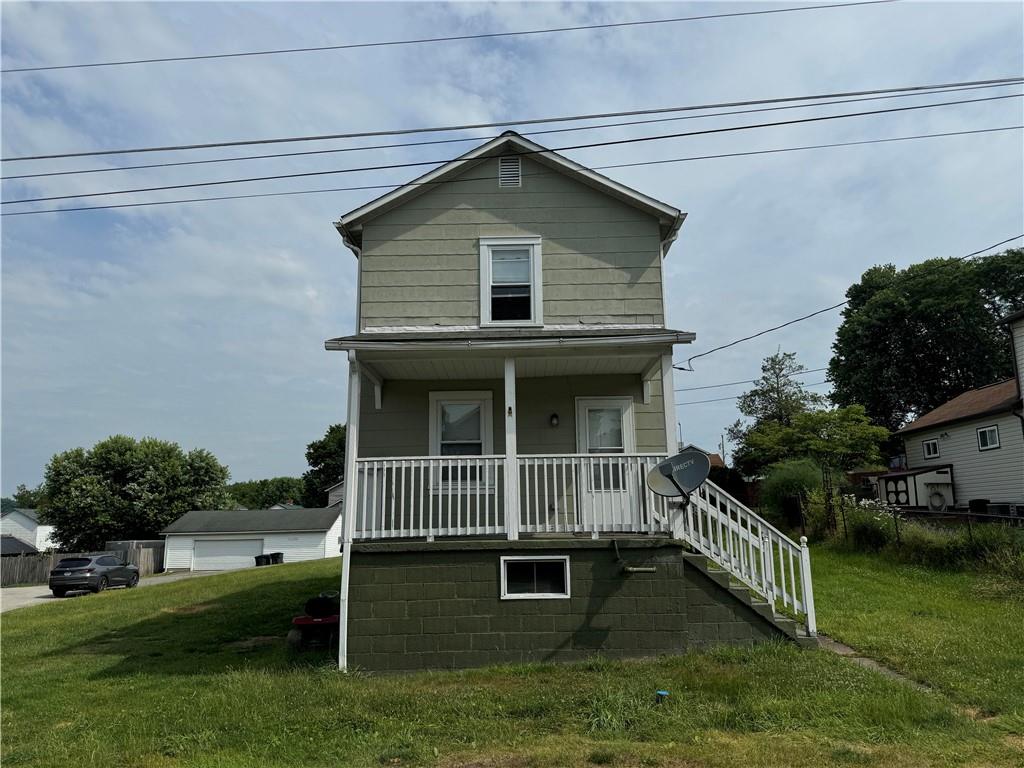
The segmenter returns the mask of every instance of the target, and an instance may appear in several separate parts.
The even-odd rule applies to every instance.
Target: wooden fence
[[[38,584],[46,584],[50,572],[60,560],[66,558],[107,554],[125,558],[139,567],[140,575],[147,576],[156,572],[157,560],[162,568],[162,551],[158,559],[153,548],[136,547],[126,550],[86,553],[68,553],[60,552],[2,557],[0,561],[0,585],[4,586]]]

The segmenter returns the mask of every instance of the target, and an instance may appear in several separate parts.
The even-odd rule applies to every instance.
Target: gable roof
[[[17,512],[28,518],[34,523],[39,524],[39,522],[37,510],[25,508],[10,508],[0,513],[0,517],[5,517],[12,513]]]
[[[304,532],[328,531],[340,514],[340,507],[288,510],[277,509],[245,510],[196,510],[188,512],[164,529],[160,534],[213,533],[246,533],[295,531]]]
[[[358,258],[362,243],[362,227],[365,222],[404,203],[408,200],[429,190],[432,184],[444,181],[486,159],[506,154],[527,155],[537,162],[552,168],[591,187],[655,216],[661,224],[661,237],[664,244],[663,256],[667,251],[687,215],[678,209],[613,180],[538,144],[512,131],[507,131],[497,137],[413,180],[343,215],[335,224],[345,243]]]
[[[899,430],[896,434],[903,434],[952,422],[1011,410],[1021,399],[1017,391],[1017,383],[1013,378],[1008,380],[965,392],[922,416]]]
[[[0,555],[34,554],[38,552],[37,548],[10,534],[3,534],[0,537]]]

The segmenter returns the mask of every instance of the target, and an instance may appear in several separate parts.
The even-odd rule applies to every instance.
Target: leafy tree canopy
[[[336,424],[330,426],[323,437],[310,443],[307,448],[306,457],[310,469],[304,473],[302,479],[304,487],[302,495],[302,502],[305,507],[317,508],[326,506],[328,497],[327,489],[343,480],[346,448],[346,429],[344,425]]]
[[[828,377],[834,382],[833,402],[841,406],[863,404],[872,421],[893,430],[965,391],[1012,376],[1009,337],[998,321],[1013,309],[1024,307],[1024,249],[1013,249],[977,260],[933,259],[898,271],[893,265],[871,267],[846,293],[849,303],[834,342]]]
[[[0,501],[3,511],[16,508],[21,509],[36,509],[42,506],[44,492],[42,484],[33,489],[29,489],[25,484],[19,484],[16,488],[15,493],[10,497],[5,497]]]
[[[55,526],[55,535],[64,549],[83,551],[101,549],[108,540],[160,538],[158,532],[190,509],[222,509],[230,504],[225,484],[230,473],[210,452],[200,449],[185,452],[175,443],[149,438],[138,440],[120,434],[99,442],[90,449],[77,448],[55,455],[47,465],[43,487],[45,496],[41,509],[43,520]]]
[[[824,404],[824,399],[819,395],[807,391],[798,376],[807,369],[797,361],[795,353],[780,351],[764,359],[761,368],[762,376],[754,382],[754,387],[738,398],[737,407],[749,421],[737,420],[728,430],[729,437],[737,446],[734,452],[733,461],[745,474],[757,474],[768,464],[786,457],[762,458],[750,449],[749,436],[752,430],[768,431],[790,426],[797,415]]]
[[[238,482],[227,486],[228,493],[237,506],[248,509],[265,509],[277,504],[292,503],[296,504],[300,503],[303,496],[305,486],[302,479],[291,477],[277,477],[273,478]]]

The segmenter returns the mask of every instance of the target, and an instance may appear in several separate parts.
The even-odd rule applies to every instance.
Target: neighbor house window
[[[998,426],[994,425],[985,427],[977,428],[977,434],[978,446],[980,451],[995,449],[1000,447],[999,435],[998,430]]]
[[[934,439],[922,441],[924,458],[929,459],[937,458],[940,456],[939,449],[938,440]]]
[[[448,392],[431,392],[429,396],[430,423],[429,428],[430,454],[434,456],[451,457],[466,457],[493,454],[492,433],[492,392],[488,391]],[[481,468],[474,463],[463,463],[458,470],[448,466],[437,467],[433,474],[433,484],[437,487],[443,487],[458,480],[471,483],[481,476]],[[488,483],[494,481],[488,477]]]
[[[482,238],[480,243],[481,307],[481,325],[533,325],[542,323],[541,272],[541,240],[537,238]]]
[[[500,558],[501,576],[501,599],[553,599],[570,597],[569,556],[504,556]]]

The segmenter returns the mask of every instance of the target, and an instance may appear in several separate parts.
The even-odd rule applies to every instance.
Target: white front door
[[[578,491],[580,495],[579,511],[581,519],[576,522],[586,530],[631,530],[637,499],[636,479],[628,469],[627,463],[615,455],[636,453],[632,398],[607,398],[577,398],[577,448],[579,453],[589,455],[584,459]]]

